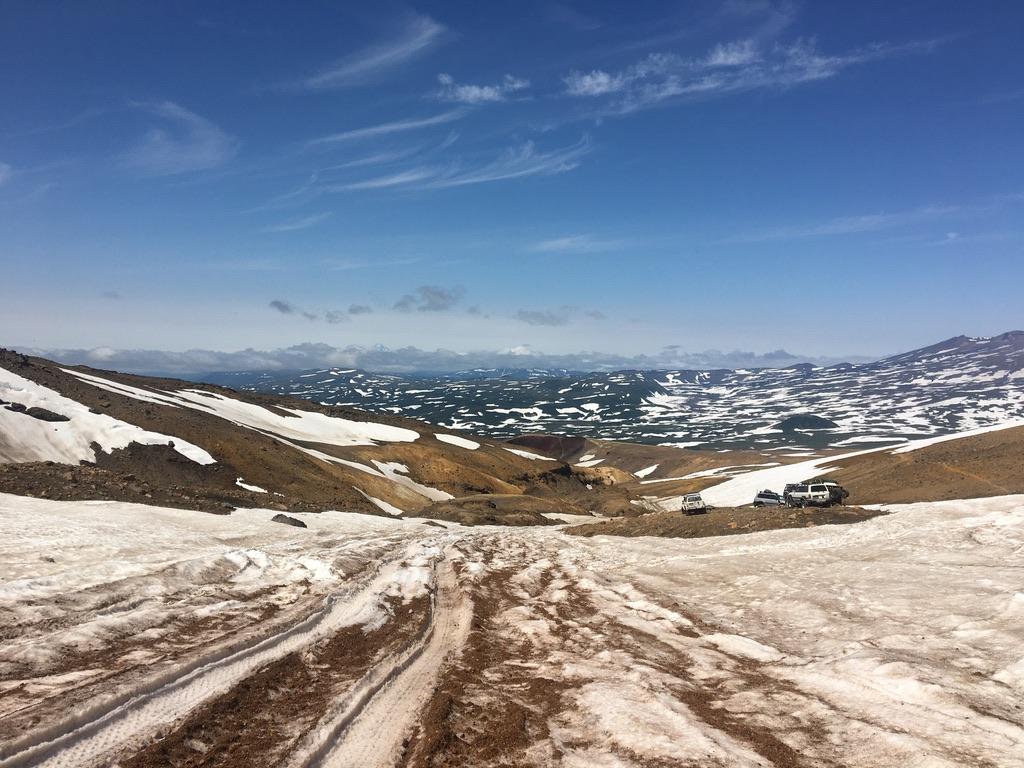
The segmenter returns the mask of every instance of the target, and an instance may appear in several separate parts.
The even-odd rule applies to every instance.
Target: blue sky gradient
[[[1016,2],[794,3],[452,3],[422,4],[270,3],[0,2],[0,220],[0,343],[41,348],[269,349],[307,342],[434,349],[661,354],[665,348],[775,350],[827,357],[885,355],[961,333],[991,334],[1023,326],[1024,242],[1024,6]]]

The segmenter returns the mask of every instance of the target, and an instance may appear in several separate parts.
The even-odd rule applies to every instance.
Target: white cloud
[[[529,81],[506,74],[501,82],[493,85],[482,85],[458,84],[451,75],[443,73],[437,76],[441,87],[436,96],[442,100],[467,104],[477,104],[503,101],[510,95],[526,89],[530,85]]]
[[[626,80],[624,75],[613,76],[603,70],[594,70],[588,73],[573,71],[563,79],[566,85],[568,94],[576,96],[598,96],[618,92],[626,88]]]
[[[315,214],[274,225],[266,227],[263,231],[269,233],[275,233],[288,232],[306,229],[312,227],[321,222],[329,218],[332,214],[328,211],[323,213]]]
[[[623,114],[654,106],[669,99],[691,96],[733,93],[772,88],[781,89],[830,78],[855,65],[904,53],[932,49],[940,40],[918,41],[900,45],[877,44],[836,55],[822,54],[813,39],[798,39],[787,45],[777,44],[762,50],[756,39],[717,44],[703,57],[695,59],[668,53],[655,53],[616,73],[596,70],[589,72],[573,71],[563,78],[568,95],[586,98],[607,97],[606,111],[613,114]]]
[[[371,138],[395,133],[411,131],[451,122],[460,119],[466,112],[461,109],[457,109],[424,118],[404,119],[318,137],[307,142],[307,146],[314,146],[337,143],[360,139]]]
[[[164,176],[206,170],[222,166],[236,155],[238,148],[237,140],[222,130],[211,121],[173,102],[166,101],[153,103],[138,103],[133,105],[164,121],[162,125],[149,131],[142,139],[122,154],[121,160],[124,165],[147,175]]]
[[[445,31],[445,27],[429,17],[417,15],[408,18],[393,39],[376,45],[367,47],[335,62],[298,82],[297,87],[310,90],[319,90],[349,87],[366,81],[383,72],[403,64],[425,52],[438,42]]]
[[[716,45],[705,59],[705,64],[710,67],[727,66],[737,66],[749,64],[759,60],[760,54],[754,40],[743,40],[729,43],[724,43]]]

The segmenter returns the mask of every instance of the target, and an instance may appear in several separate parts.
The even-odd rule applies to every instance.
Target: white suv
[[[835,503],[838,486],[834,483],[813,483],[796,485],[786,492],[785,499],[789,505],[802,507],[808,505],[825,507]]]
[[[686,494],[683,498],[680,510],[689,515],[703,514],[707,512],[707,508],[705,503],[699,493],[694,493],[690,494]]]

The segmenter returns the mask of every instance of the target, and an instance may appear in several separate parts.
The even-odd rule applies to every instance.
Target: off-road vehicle
[[[690,494],[686,494],[683,498],[681,509],[687,515],[692,515],[703,514],[707,512],[707,507],[699,493],[694,493]]]

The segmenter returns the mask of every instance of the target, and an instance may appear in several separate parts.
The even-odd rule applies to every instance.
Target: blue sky
[[[715,3],[444,3],[430,4],[270,3],[0,2],[0,221],[0,343],[45,348],[266,350],[313,342],[335,347],[368,346],[667,355],[667,350],[786,350],[817,357],[885,355],[961,333],[990,334],[1024,326],[1020,288],[1024,281],[1024,7],[1015,2],[793,3],[756,0]]]

